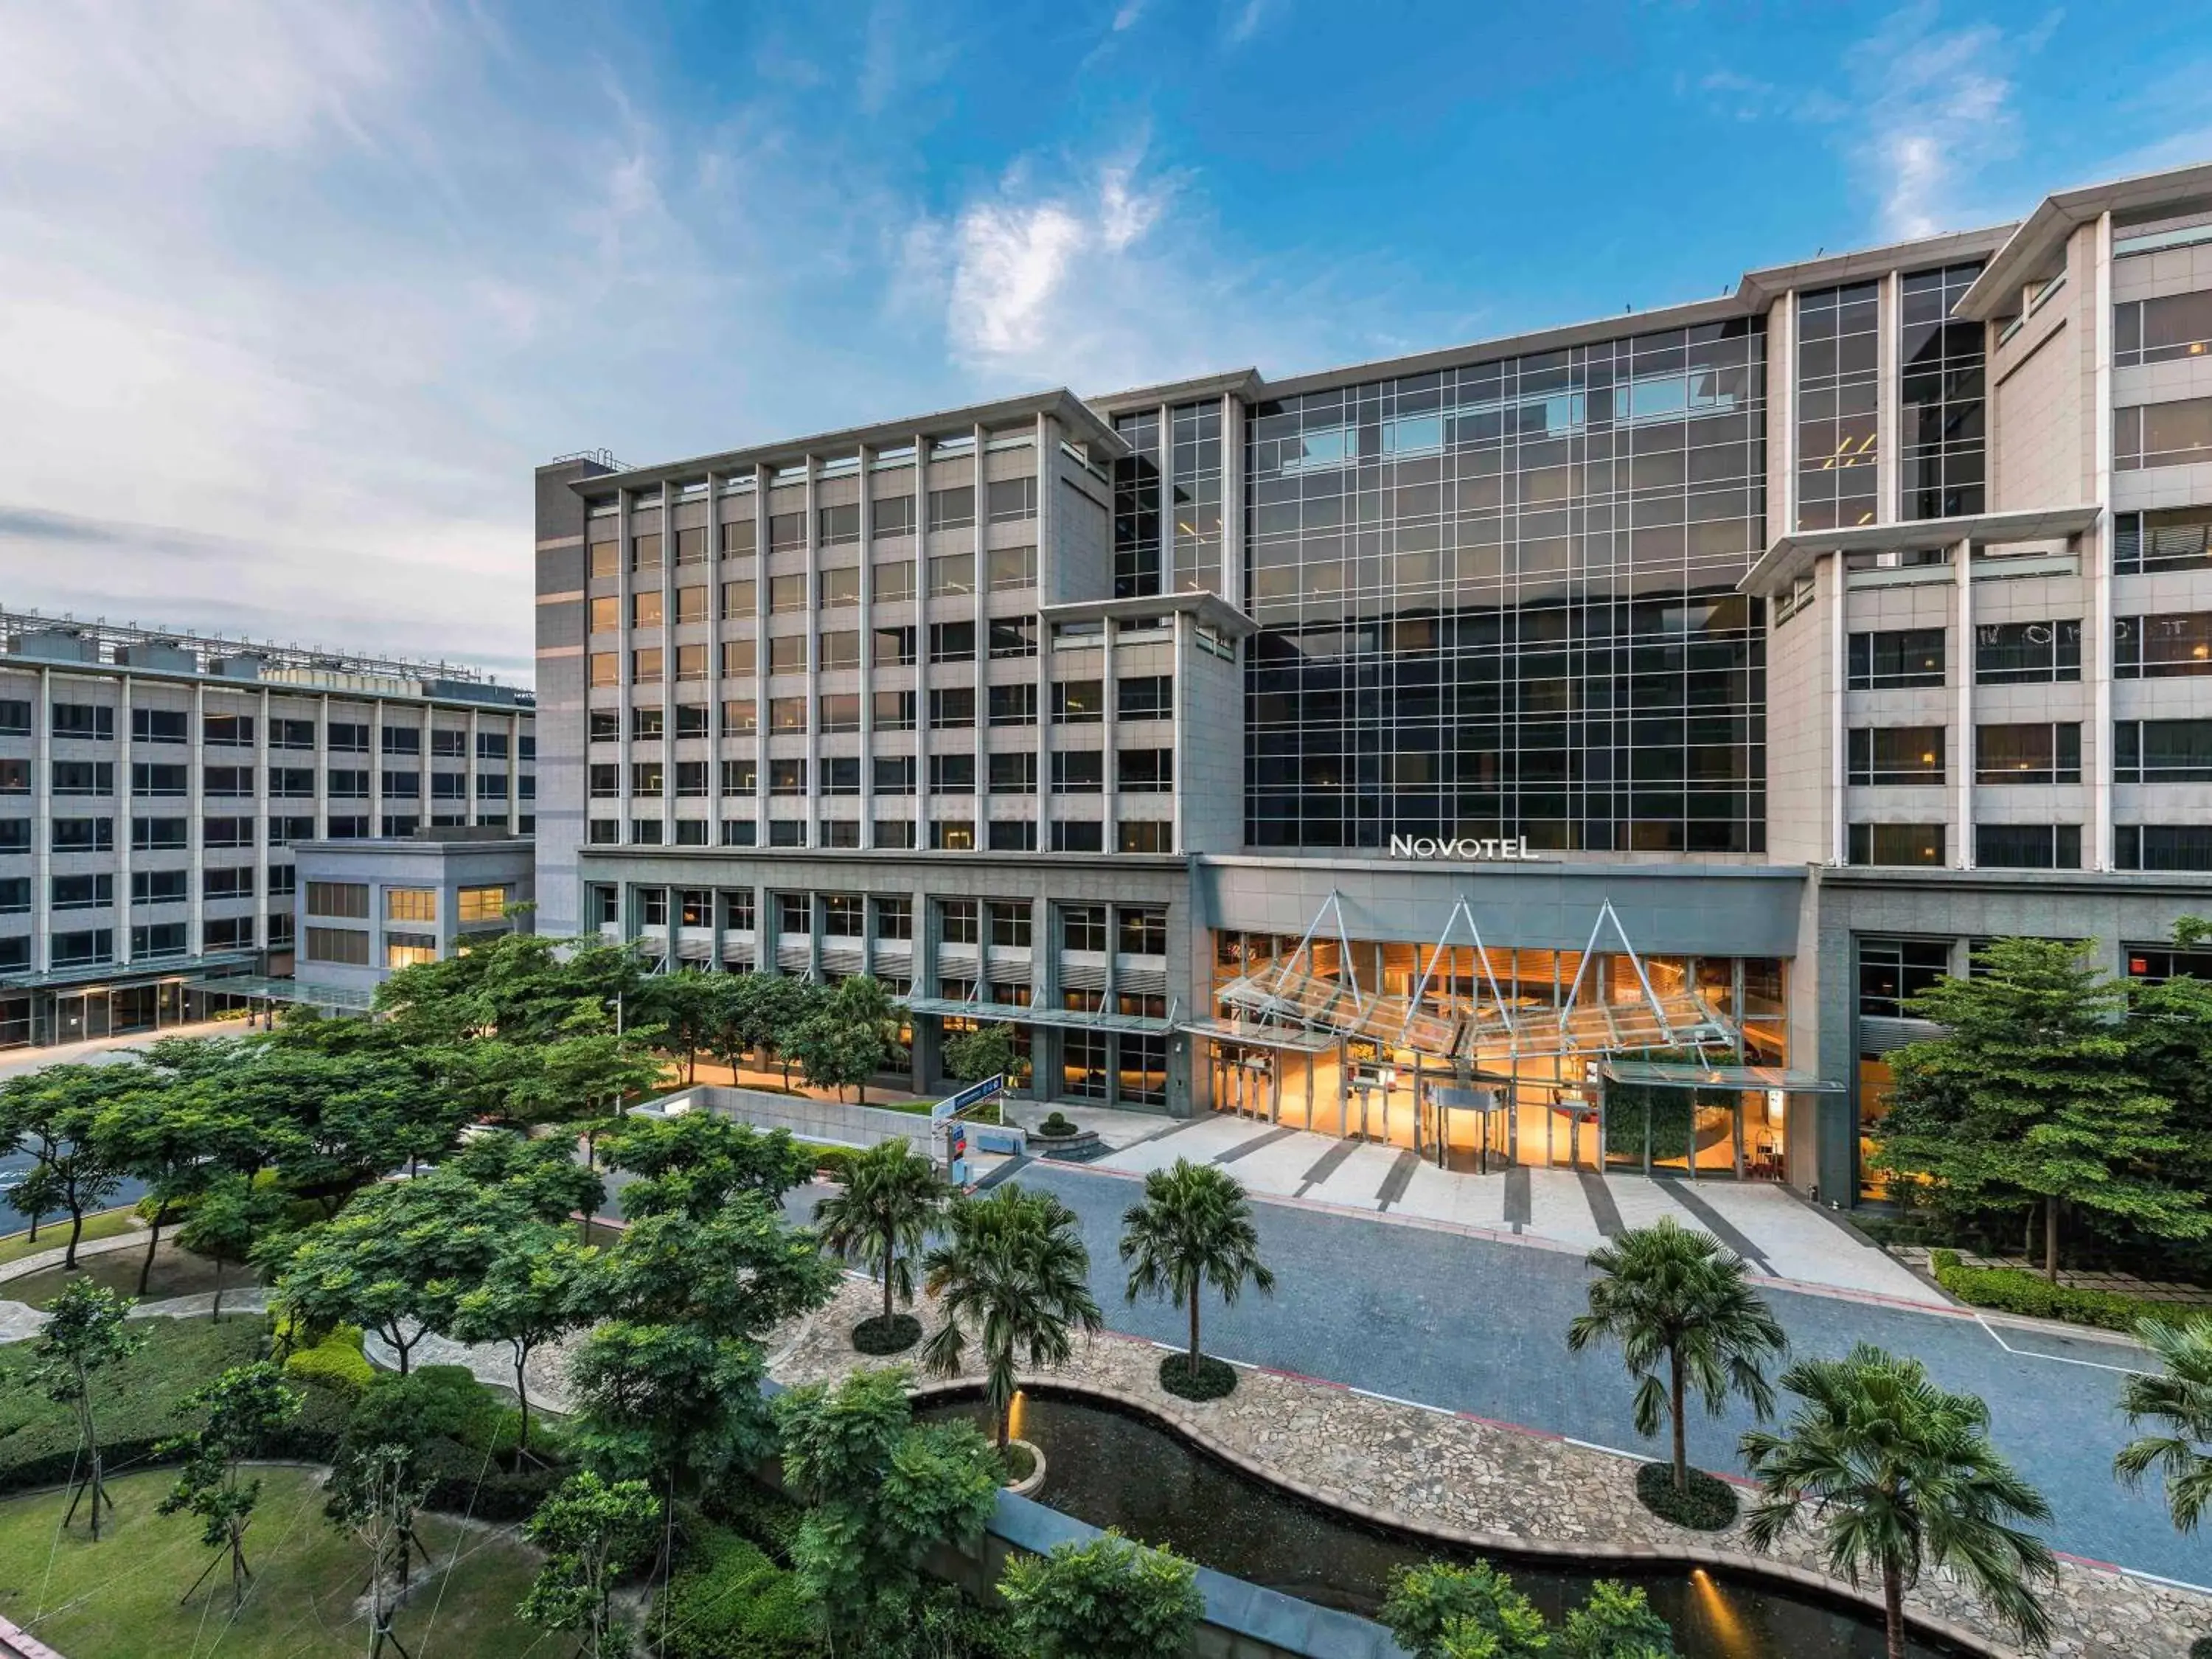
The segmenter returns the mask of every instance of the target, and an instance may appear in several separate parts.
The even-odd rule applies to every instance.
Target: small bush
[[[1163,1358],[1158,1376],[1163,1389],[1179,1398],[1200,1403],[1224,1398],[1234,1391],[1237,1380],[1235,1367],[1213,1357],[1201,1355],[1195,1368],[1189,1367],[1188,1355],[1177,1352]]]
[[[860,1352],[872,1356],[883,1356],[902,1352],[914,1346],[921,1339],[922,1329],[920,1320],[909,1313],[895,1313],[886,1317],[879,1315],[861,1321],[852,1331],[853,1346]]]
[[[665,1659],[793,1659],[817,1650],[813,1614],[792,1575],[775,1564],[756,1544],[725,1527],[702,1526],[653,1611],[652,1628],[667,1630],[667,1639],[659,1650]]]
[[[801,1507],[762,1482],[740,1474],[717,1486],[706,1498],[702,1506],[710,1516],[760,1547],[777,1561],[787,1565],[805,1516]]]
[[[1957,1251],[1939,1249],[1930,1253],[1930,1270],[1941,1287],[1967,1304],[2027,1316],[2051,1319],[2127,1333],[2143,1317],[2176,1324],[2206,1313],[2204,1309],[2146,1300],[2118,1293],[2054,1284],[2037,1273],[2013,1268],[1978,1268],[1964,1266]]]
[[[1739,1505],[1736,1490],[1728,1483],[1694,1468],[1688,1471],[1687,1491],[1676,1491],[1672,1465],[1664,1462],[1642,1464],[1636,1474],[1636,1490],[1640,1499],[1653,1514],[1686,1528],[1711,1531],[1723,1529],[1735,1519]]]
[[[349,1400],[356,1398],[378,1373],[364,1354],[362,1332],[353,1327],[337,1327],[313,1346],[295,1349],[283,1364],[287,1377],[296,1382],[319,1384]]]
[[[1034,1132],[1039,1137],[1048,1139],[1060,1139],[1070,1138],[1080,1133],[1079,1127],[1058,1110],[1051,1111]]]
[[[1004,1485],[1016,1485],[1028,1479],[1035,1470],[1036,1458],[1032,1448],[1018,1441],[1011,1440],[999,1455],[1004,1468]]]
[[[823,1146],[815,1149],[816,1169],[819,1174],[835,1181],[842,1182],[848,1178],[849,1167],[856,1153],[855,1149],[834,1146]]]

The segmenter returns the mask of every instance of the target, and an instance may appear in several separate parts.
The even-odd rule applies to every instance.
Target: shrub
[[[862,1354],[883,1356],[902,1352],[912,1347],[921,1339],[921,1320],[908,1313],[895,1313],[887,1318],[879,1315],[863,1320],[852,1329],[853,1346]]]
[[[703,1507],[710,1516],[762,1547],[778,1562],[787,1565],[805,1517],[803,1508],[762,1482],[745,1475],[737,1475],[714,1488],[706,1498]]]
[[[377,1375],[376,1368],[364,1356],[362,1333],[356,1327],[341,1326],[333,1329],[312,1346],[294,1349],[283,1365],[287,1376],[296,1382],[318,1384],[350,1400],[357,1397]]]
[[[1237,1379],[1234,1366],[1210,1356],[1200,1356],[1195,1370],[1189,1367],[1188,1354],[1175,1353],[1164,1357],[1158,1370],[1158,1380],[1165,1392],[1188,1401],[1202,1402],[1222,1399],[1235,1390]]]
[[[1662,1518],[1690,1529],[1713,1531],[1727,1527],[1737,1516],[1739,1502],[1735,1489],[1718,1478],[1693,1468],[1688,1471],[1687,1491],[1677,1491],[1671,1463],[1649,1462],[1638,1468],[1635,1490],[1646,1508]]]
[[[779,1567],[757,1545],[728,1528],[708,1524],[700,1527],[654,1610],[652,1627],[668,1631],[662,1659],[786,1659],[814,1653],[817,1648],[813,1616],[792,1574]]]
[[[1060,1139],[1070,1138],[1080,1133],[1079,1126],[1057,1109],[1050,1112],[1034,1132],[1039,1137],[1048,1139]]]
[[[815,1149],[815,1164],[818,1173],[832,1180],[842,1182],[847,1179],[848,1168],[857,1153],[856,1149],[836,1146],[823,1146]]]
[[[1938,1249],[1930,1252],[1930,1272],[1944,1290],[1967,1304],[2028,1316],[2045,1318],[2127,1333],[2143,1317],[2176,1324],[2203,1312],[2203,1308],[2150,1301],[2118,1293],[2054,1284],[2037,1273],[2014,1268],[1966,1267],[1955,1250]]]

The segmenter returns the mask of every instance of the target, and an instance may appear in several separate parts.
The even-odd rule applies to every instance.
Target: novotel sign
[[[1489,838],[1462,837],[1445,839],[1392,835],[1388,854],[1394,859],[1495,862],[1542,861],[1529,848],[1525,836]]]

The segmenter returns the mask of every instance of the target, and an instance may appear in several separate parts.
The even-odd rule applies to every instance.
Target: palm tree
[[[1262,1293],[1272,1293],[1275,1279],[1259,1259],[1257,1237],[1245,1191],[1235,1178],[1216,1166],[1178,1159],[1170,1169],[1152,1170],[1145,1179],[1144,1200],[1126,1211],[1119,1252],[1129,1272],[1126,1298],[1133,1304],[1141,1296],[1160,1296],[1188,1304],[1188,1346],[1184,1364],[1187,1376],[1196,1377],[1200,1359],[1200,1291],[1209,1282],[1229,1304],[1235,1302],[1248,1279]]]
[[[945,1213],[947,1238],[928,1252],[923,1262],[927,1290],[942,1298],[946,1322],[924,1347],[924,1363],[932,1374],[947,1377],[959,1373],[966,1356],[963,1318],[975,1326],[986,1370],[985,1396],[993,1414],[994,1439],[1002,1449],[1007,1440],[1007,1416],[1016,1389],[1017,1355],[1036,1368],[1064,1363],[1072,1352],[1071,1333],[1079,1325],[1089,1335],[1103,1328],[1103,1313],[1088,1289],[1089,1255],[1079,1237],[1076,1215],[1050,1194],[1028,1193],[1009,1182],[983,1199],[957,1199]]]
[[[1743,1395],[1762,1421],[1773,1409],[1774,1394],[1761,1369],[1762,1360],[1782,1353],[1787,1344],[1779,1324],[1749,1286],[1742,1261],[1711,1236],[1662,1218],[1652,1226],[1628,1231],[1588,1255],[1588,1264],[1598,1275],[1588,1287],[1588,1312],[1571,1321],[1567,1339],[1570,1351],[1579,1352],[1601,1337],[1619,1342],[1630,1374],[1639,1379],[1632,1419],[1639,1434],[1656,1435],[1663,1412],[1672,1421],[1674,1486],[1679,1493],[1689,1489],[1685,1426],[1686,1391],[1694,1386],[1712,1417],[1721,1416],[1732,1393]],[[1663,1385],[1656,1373],[1663,1359],[1668,1376]]]
[[[914,1267],[951,1194],[931,1159],[915,1152],[907,1139],[895,1137],[854,1157],[847,1165],[842,1191],[816,1204],[814,1215],[825,1246],[846,1261],[860,1262],[882,1279],[884,1299],[882,1319],[887,1328],[894,1314],[894,1297],[910,1304],[915,1287]]]
[[[2050,1507],[1995,1449],[1987,1436],[1989,1412],[1979,1398],[1947,1392],[1931,1382],[1920,1363],[1861,1343],[1845,1358],[1801,1361],[1784,1374],[1782,1386],[1803,1401],[1780,1432],[1757,1429],[1742,1436],[1741,1449],[1762,1492],[1748,1522],[1747,1536],[1760,1550],[1770,1548],[1804,1510],[1824,1546],[1829,1566],[1856,1586],[1869,1570],[1881,1577],[1889,1659],[1904,1659],[1903,1595],[1931,1563],[1966,1582],[2027,1646],[2039,1650],[2050,1638],[2050,1620],[2030,1581],[2055,1581],[2057,1563],[2046,1544],[2013,1523],[2048,1522]]]
[[[2132,1429],[2147,1419],[2157,1419],[2170,1432],[2138,1437],[2115,1456],[2115,1472],[2128,1486],[2136,1486],[2153,1467],[2162,1468],[2166,1502],[2173,1525],[2183,1533],[2194,1532],[2212,1495],[2212,1319],[2197,1319],[2179,1326],[2147,1319],[2137,1323],[2136,1338],[2164,1363],[2163,1375],[2131,1375],[2123,1386],[2119,1405]]]

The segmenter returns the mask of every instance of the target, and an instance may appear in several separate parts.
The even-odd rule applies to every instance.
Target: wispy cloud
[[[1273,8],[1273,0],[1227,0],[1224,14],[1224,37],[1231,46],[1248,42],[1258,33]]]

